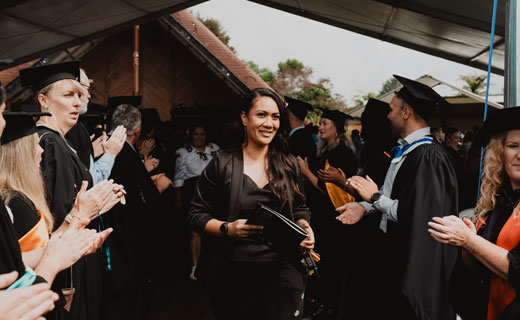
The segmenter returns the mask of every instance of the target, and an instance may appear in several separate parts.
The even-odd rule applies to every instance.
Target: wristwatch
[[[372,204],[379,200],[382,196],[382,193],[378,192],[374,193],[373,193],[371,197],[371,201],[370,201]]]
[[[227,236],[228,230],[228,222],[225,222],[221,224],[219,228],[220,232],[223,236]]]

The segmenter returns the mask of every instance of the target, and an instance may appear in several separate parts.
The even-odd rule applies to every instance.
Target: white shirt
[[[176,152],[177,159],[176,160],[174,181],[173,182],[175,189],[183,186],[185,180],[195,177],[200,176],[204,169],[211,160],[216,152],[220,148],[215,144],[211,143],[205,148],[204,152],[200,152],[194,148],[188,148],[183,147],[178,149]]]
[[[373,210],[377,210],[383,213],[380,224],[380,229],[386,233],[387,227],[387,221],[397,222],[397,218],[398,200],[394,200],[390,198],[392,191],[394,180],[408,153],[420,145],[429,142],[424,142],[418,143],[411,147],[398,159],[393,159],[387,172],[383,186],[380,188],[381,198],[373,204],[366,202],[359,202],[365,208],[366,214]],[[430,127],[426,127],[415,131],[403,139],[401,137],[398,141],[400,148],[413,143],[430,135]]]

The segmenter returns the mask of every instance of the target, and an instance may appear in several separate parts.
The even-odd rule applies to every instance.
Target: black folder
[[[262,204],[258,204],[257,210],[249,218],[245,224],[259,225],[264,227],[262,234],[258,236],[258,239],[291,260],[300,261],[303,255],[300,244],[308,235],[304,230],[295,223],[278,212]]]

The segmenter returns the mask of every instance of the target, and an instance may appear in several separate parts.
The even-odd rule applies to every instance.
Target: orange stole
[[[493,320],[497,319],[502,311],[515,299],[516,293],[507,280],[500,277],[492,273],[490,283],[490,291],[489,296],[487,320]],[[516,214],[520,216],[520,205],[517,205],[513,213],[509,218],[500,232],[497,241],[496,245],[509,251],[516,247],[520,242],[520,219],[514,218]],[[482,221],[478,222],[477,231],[482,225]]]
[[[38,211],[37,211],[40,216],[39,222],[28,232],[18,240],[22,252],[25,252],[41,248],[47,245],[48,239],[49,241],[49,236],[46,224],[42,214]]]
[[[352,196],[347,192],[337,186],[333,183],[331,183],[325,182],[325,187],[326,185],[327,192],[335,208],[337,208],[347,203],[355,201],[355,198]],[[325,168],[328,168],[330,166],[328,160],[326,160],[325,164]]]

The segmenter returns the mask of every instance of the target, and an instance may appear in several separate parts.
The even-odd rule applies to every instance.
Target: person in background
[[[351,139],[355,147],[356,152],[355,153],[356,158],[358,162],[359,163],[364,145],[364,141],[363,140],[360,136],[360,134],[359,130],[355,129],[353,129],[351,135]]]
[[[311,224],[319,241],[317,245],[317,250],[322,256],[327,258],[320,261],[320,279],[311,285],[311,290],[314,300],[313,313],[328,317],[338,316],[346,265],[351,253],[348,247],[352,228],[343,226],[335,220],[336,213],[335,208],[355,199],[345,191],[348,178],[356,174],[358,165],[353,151],[349,146],[350,142],[345,134],[345,121],[349,116],[337,110],[325,110],[321,116],[319,129],[321,146],[318,150],[318,158],[317,175],[311,171],[307,160],[297,157],[303,174],[313,187],[312,205],[311,210],[313,214]]]
[[[210,161],[220,148],[215,144],[208,141],[205,127],[199,124],[189,128],[188,133],[188,142],[184,147],[180,148],[176,151],[176,161],[175,168],[174,187],[176,191],[176,205],[178,209],[182,209],[186,214],[192,198],[199,176]],[[201,246],[201,235],[192,229],[190,235],[189,245],[192,262],[192,266],[190,274],[190,279],[197,280],[195,274],[200,254]]]
[[[451,156],[454,169],[456,170],[457,180],[460,186],[462,180],[462,176],[464,164],[464,160],[459,150],[462,144],[461,132],[455,128],[447,128],[443,131],[445,131],[445,136],[444,145],[449,155]]]
[[[160,194],[164,192],[173,182],[163,174],[150,176],[135,147],[141,131],[141,114],[137,108],[131,105],[123,104],[115,109],[112,115],[112,128],[123,126],[126,131],[126,140],[122,149],[116,158],[110,177],[124,185],[127,193],[127,202],[126,206],[116,205],[105,217],[105,227],[112,227],[114,231],[108,241],[110,252],[105,251],[106,259],[110,258],[110,264],[104,276],[103,297],[103,315],[104,319],[118,320],[116,319],[135,320],[148,319],[148,301],[146,293],[149,282],[150,243],[152,222],[156,217],[155,213]]]
[[[255,238],[262,230],[262,226],[247,224],[247,220],[257,209],[258,204],[266,205],[297,224],[310,235],[299,246],[309,250],[314,247],[314,237],[309,223],[310,213],[305,204],[304,197],[298,186],[299,174],[298,164],[294,156],[290,154],[287,139],[289,128],[284,102],[273,90],[258,87],[247,95],[242,105],[241,119],[246,135],[243,147],[231,153],[219,151],[201,174],[189,209],[188,218],[189,224],[205,237],[197,273],[211,280],[214,315],[217,320],[267,319],[274,320],[292,319],[296,313],[301,313],[302,294],[304,289],[303,276],[297,263],[281,252],[275,250]]]
[[[444,144],[445,135],[442,129],[443,128],[432,127],[430,132],[431,134],[436,140],[439,144]]]
[[[477,137],[477,147],[485,146],[485,152],[480,197],[474,212],[473,221],[453,216],[434,218],[429,224],[429,231],[433,238],[441,243],[450,245],[460,248],[457,263],[452,272],[449,291],[450,300],[456,311],[464,320],[486,319],[491,320],[501,319],[506,320],[520,319],[520,226],[518,222],[520,215],[520,121],[520,107],[514,107],[496,111],[487,121]]]
[[[462,155],[464,159],[465,159],[471,147],[473,139],[473,131],[469,130],[467,130],[464,135],[462,146],[460,148],[460,152]]]

